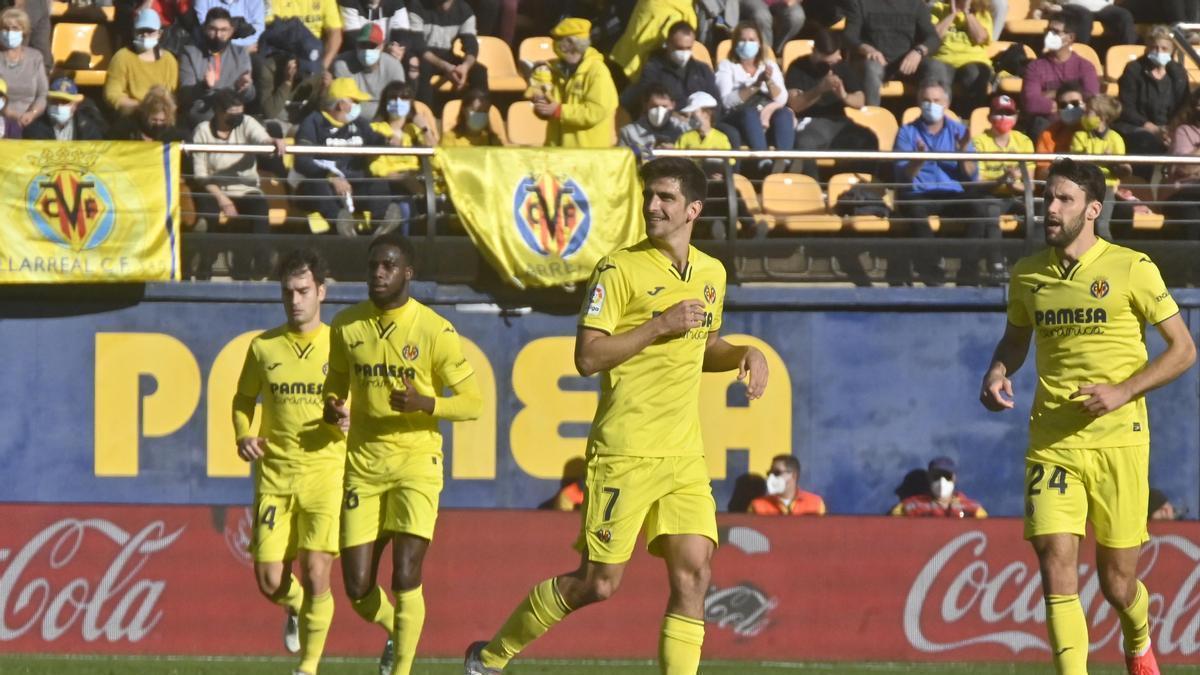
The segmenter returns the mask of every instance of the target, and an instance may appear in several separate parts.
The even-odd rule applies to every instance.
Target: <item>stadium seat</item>
[[[1118,81],[1129,63],[1141,57],[1145,51],[1145,47],[1141,45],[1112,45],[1105,54],[1104,80],[1106,84],[1106,93],[1111,96],[1119,95]]]
[[[433,131],[436,138],[440,140],[439,124],[439,120],[426,103],[419,101],[414,101],[413,106],[416,115],[422,116]]]
[[[538,118],[534,113],[532,101],[517,101],[510,105],[506,116],[507,126],[507,133],[511,143],[515,145],[539,147],[544,146],[546,134],[546,122]]]
[[[718,64],[722,61],[727,59],[732,46],[732,39],[726,39],[718,43],[715,54],[715,64]],[[769,45],[765,45],[765,50],[767,59],[773,61],[777,61],[776,56],[773,50]]]
[[[548,36],[536,36],[525,38],[520,44],[518,50],[518,60],[534,63],[542,61],[548,61],[557,58],[553,50],[553,39]]]
[[[1037,35],[1044,34],[1047,29],[1048,21],[1044,19],[1028,19],[1030,11],[1030,0],[1009,0],[1008,11],[1008,17],[1005,23],[1006,32],[1018,35]],[[1093,20],[1091,33],[1094,37],[1102,34],[1103,30],[1102,23]]]
[[[805,39],[795,39],[786,43],[783,50],[781,66],[785,73],[792,62],[798,58],[805,57],[811,55],[814,47],[814,41]]]
[[[56,66],[61,67],[73,53],[89,54],[89,69],[75,71],[75,82],[81,86],[102,86],[106,79],[106,69],[113,52],[107,25],[91,23],[73,23],[61,22],[54,25],[52,37],[51,52]]]
[[[64,19],[79,22],[113,22],[115,15],[115,6],[104,6],[72,7],[69,1],[51,0],[50,5],[50,15],[53,20],[60,20]]]
[[[1009,74],[1007,75],[998,75],[998,82],[997,87],[1001,92],[1013,95],[1020,93],[1023,82],[1022,78]],[[1004,41],[997,41],[988,45],[987,50],[987,55],[989,59],[995,58],[999,54],[1015,43]],[[1023,50],[1026,57],[1030,59],[1035,59],[1037,55],[1029,45],[1023,45]]]
[[[1165,218],[1162,214],[1152,213],[1136,213],[1133,215],[1132,228],[1136,230],[1147,231],[1159,231],[1164,227]]]
[[[921,111],[919,107],[912,106],[905,109],[902,114],[900,122],[901,126],[909,124],[915,121],[920,117]],[[958,115],[948,108],[945,112],[945,116],[956,121],[961,121]]]
[[[830,211],[833,211],[840,196],[858,183],[871,182],[872,178],[869,174],[857,173],[840,173],[830,177],[828,184],[828,197]],[[890,228],[890,221],[885,217],[870,215],[856,215],[847,217],[846,220],[854,232],[863,233],[880,233],[887,232]],[[885,197],[885,201],[890,201],[890,195]]]
[[[527,81],[518,71],[511,49],[508,44],[499,38],[481,35],[477,37],[479,44],[479,52],[478,61],[488,69],[488,87],[491,91],[504,92],[515,92],[524,91],[527,86]]]
[[[450,99],[444,105],[441,119],[439,123],[443,135],[455,126],[463,102],[459,99]],[[498,136],[504,145],[509,144],[504,118],[497,106],[493,105],[489,108],[489,129]]]
[[[774,219],[763,212],[759,197],[752,183],[746,176],[734,173],[733,180],[736,192],[748,210],[748,214],[756,223],[763,222],[769,227],[774,226]]]
[[[875,106],[865,106],[861,108],[846,107],[844,110],[847,117],[855,123],[871,130],[877,138],[880,151],[891,151],[894,146],[895,139],[899,126],[891,112],[884,108]]]
[[[704,44],[697,40],[693,42],[692,50],[693,58],[710,66],[713,67],[713,63],[712,58],[707,48]]]
[[[969,132],[972,138],[977,136],[987,130],[990,126],[989,114],[990,110],[986,105],[973,110],[968,124]]]
[[[1088,45],[1080,44],[1071,45],[1071,51],[1077,55],[1091,63],[1094,67],[1098,76],[1102,78],[1104,73],[1104,66],[1094,48]]]
[[[768,175],[763,182],[762,191],[763,211],[774,217],[775,223],[787,231],[797,233],[831,233],[840,231],[842,227],[841,218],[827,213],[824,198],[819,185],[814,178],[802,174],[779,173]]]

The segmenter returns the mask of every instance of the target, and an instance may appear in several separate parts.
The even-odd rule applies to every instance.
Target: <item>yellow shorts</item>
[[[1025,539],[1044,534],[1071,533],[1084,536],[1087,521],[1091,521],[1098,544],[1111,548],[1135,548],[1149,540],[1147,526],[1149,445],[1093,449],[1030,449],[1026,456]]]
[[[377,476],[364,477],[348,467],[346,474],[345,492],[342,504],[341,545],[343,549],[373,542],[385,533],[405,533],[432,540],[443,482],[442,459],[440,453],[400,453],[388,462],[388,477],[382,480]]]
[[[648,551],[653,555],[663,555],[657,540],[662,535],[694,534],[704,536],[717,543],[716,508],[705,458],[701,456],[641,457],[606,455],[589,457],[586,475],[582,530],[575,548],[586,552],[590,561],[604,563],[623,563],[630,559],[640,530],[645,532]]]
[[[258,494],[254,506],[255,519],[251,549],[253,559],[257,562],[278,562],[295,559],[299,549],[337,554],[339,550],[339,512],[342,499],[341,474],[324,486],[316,486],[291,494]]]

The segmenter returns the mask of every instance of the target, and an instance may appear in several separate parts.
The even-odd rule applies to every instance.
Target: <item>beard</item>
[[[1048,245],[1059,248],[1065,248],[1075,241],[1083,229],[1085,221],[1084,213],[1081,212],[1077,217],[1070,222],[1063,222],[1060,231],[1056,234],[1052,234],[1047,230],[1045,233],[1045,240]]]

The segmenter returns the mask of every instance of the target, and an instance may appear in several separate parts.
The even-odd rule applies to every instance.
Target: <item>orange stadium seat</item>
[[[548,36],[536,36],[523,39],[518,48],[518,59],[522,61],[526,61],[534,63],[541,61],[549,61],[556,58],[553,49],[553,39]]]
[[[713,63],[712,58],[707,48],[704,44],[697,40],[693,42],[692,51],[693,58],[710,66],[713,67]]]
[[[891,112],[884,108],[875,106],[865,106],[861,108],[846,107],[844,110],[847,117],[855,123],[871,130],[877,138],[880,151],[889,151],[893,149],[896,136],[899,129],[899,125]]]
[[[1111,96],[1119,95],[1119,88],[1117,84],[1127,65],[1144,54],[1146,48],[1142,45],[1114,45],[1109,47],[1105,55],[1104,81],[1106,82],[1106,93]]]
[[[463,102],[459,99],[452,99],[445,102],[440,123],[443,134],[455,126]],[[493,105],[489,107],[489,127],[500,139],[505,146],[509,144],[507,132],[503,116],[497,106]]]
[[[1008,17],[1005,23],[1005,32],[1021,35],[1037,35],[1046,33],[1048,21],[1044,19],[1034,19],[1028,18],[1030,13],[1030,0],[1009,0],[1008,11]],[[1092,36],[1102,35],[1103,28],[1099,21],[1093,21],[1091,32]]]
[[[423,117],[427,125],[432,131],[435,138],[435,142],[440,139],[439,124],[438,118],[426,104],[420,101],[414,101],[413,106],[416,115]]]
[[[751,181],[743,175],[735,173],[732,178],[736,192],[748,210],[748,214],[756,223],[763,222],[769,226],[773,226],[773,218],[764,213],[757,193]]]
[[[546,134],[546,122],[540,119],[534,114],[532,101],[517,101],[510,105],[506,118],[507,122],[507,132],[511,143],[520,146],[530,146],[539,147],[544,146]]]
[[[1091,63],[1094,67],[1098,76],[1102,77],[1104,73],[1104,66],[1100,58],[1095,49],[1088,45],[1080,44],[1071,45],[1071,51],[1077,55]]]
[[[75,71],[75,81],[81,86],[102,86],[106,79],[106,69],[113,51],[107,26],[93,23],[71,23],[61,22],[54,25],[52,37],[51,52],[56,66],[60,67],[73,53],[83,53],[89,55],[89,69]]]
[[[518,71],[511,49],[508,44],[499,38],[487,36],[478,36],[479,46],[479,52],[478,61],[488,69],[488,86],[491,91],[509,92],[514,91],[524,91],[527,86],[527,81]]]
[[[763,210],[774,218],[777,225],[790,232],[801,233],[821,232],[826,233],[839,232],[842,228],[842,222],[839,216],[827,214],[824,197],[819,186],[815,179],[803,174],[778,173],[767,176],[762,185],[762,198]]]
[[[798,58],[809,56],[812,52],[814,48],[814,40],[800,39],[787,42],[784,46],[782,57],[782,69],[786,72],[791,63]]]
[[[969,132],[972,138],[977,136],[987,130],[990,126],[989,114],[990,110],[986,105],[973,110],[968,124]]]
[[[828,197],[830,210],[832,211],[840,196],[857,184],[872,182],[872,178],[869,174],[857,173],[840,173],[830,177],[828,184]],[[890,221],[885,217],[869,215],[857,215],[847,217],[847,221],[853,231],[861,233],[876,233],[887,232],[890,228]],[[889,194],[884,200],[890,203],[891,199]]]

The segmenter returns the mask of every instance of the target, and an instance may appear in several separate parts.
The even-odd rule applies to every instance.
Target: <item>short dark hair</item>
[[[788,470],[798,477],[801,470],[801,465],[798,459],[794,455],[788,454],[780,454],[772,458],[772,463],[781,462],[787,466]]]
[[[232,16],[228,10],[222,7],[212,7],[207,12],[204,19],[204,24],[208,24],[215,20],[219,20],[223,19],[232,23]]]
[[[1076,78],[1063,82],[1058,88],[1055,96],[1056,100],[1065,93],[1075,92],[1086,98],[1086,95],[1080,82]]]
[[[1080,35],[1086,36],[1090,36],[1091,28],[1090,23],[1085,26],[1086,18],[1085,14],[1079,11],[1081,8],[1068,5],[1062,9],[1050,13],[1046,16],[1047,22],[1059,22],[1063,24],[1065,32],[1070,33],[1077,42]]]
[[[667,37],[668,40],[679,33],[686,33],[695,35],[695,30],[688,22],[680,20],[674,23],[668,28]]]
[[[1052,178],[1058,176],[1077,184],[1084,192],[1087,202],[1096,201],[1103,201],[1106,190],[1104,175],[1100,169],[1091,163],[1077,162],[1069,158],[1063,158],[1053,162],[1047,176],[1047,183]]]
[[[415,250],[411,241],[408,237],[395,233],[387,233],[375,237],[370,243],[368,247],[368,254],[376,248],[383,246],[391,246],[399,249],[404,256],[406,262],[410,267],[415,265]]]
[[[674,100],[671,93],[663,84],[658,83],[654,83],[646,87],[642,97],[643,113],[651,98],[657,97],[661,97]]]
[[[213,111],[217,111],[224,112],[234,107],[243,106],[244,103],[238,94],[233,89],[227,88],[216,89],[213,93],[211,100],[211,107]]]
[[[703,172],[693,161],[680,157],[662,157],[652,160],[643,165],[640,170],[641,177],[644,185],[661,178],[673,178],[679,181],[681,192],[689,203],[696,201],[703,201],[707,193],[707,187],[706,178]]]
[[[287,253],[279,260],[276,270],[276,276],[282,282],[291,277],[302,274],[306,271],[311,272],[315,282],[318,286],[324,285],[328,275],[328,266],[323,256],[315,250],[310,248],[294,249]]]
[[[813,38],[813,51],[817,53],[829,55],[840,50],[839,38],[830,31],[824,28],[819,28]]]

